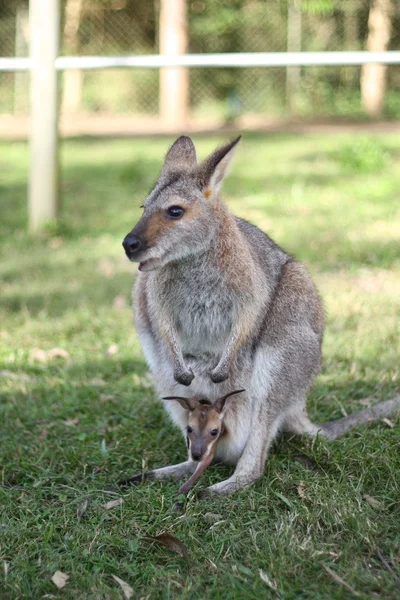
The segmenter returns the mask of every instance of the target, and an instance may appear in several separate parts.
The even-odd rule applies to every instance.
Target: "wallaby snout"
[[[129,259],[133,260],[138,251],[142,248],[143,244],[142,240],[131,232],[124,238],[122,244],[126,254]]]
[[[198,461],[202,459],[207,450],[207,445],[205,444],[203,439],[197,439],[192,442],[190,449],[191,455],[191,456],[194,461]]]

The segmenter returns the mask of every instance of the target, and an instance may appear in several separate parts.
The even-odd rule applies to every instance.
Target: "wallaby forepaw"
[[[186,386],[189,386],[194,378],[194,375],[192,369],[185,369],[187,370],[177,371],[174,374],[174,376],[175,380],[179,383]]]
[[[228,379],[229,375],[229,371],[227,370],[223,370],[216,368],[208,372],[211,379],[214,383],[220,383]]]

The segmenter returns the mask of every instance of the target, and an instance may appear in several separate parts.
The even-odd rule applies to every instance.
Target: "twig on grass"
[[[322,565],[331,578],[337,583],[338,583],[343,586],[354,595],[360,598],[360,594],[346,582],[334,571],[327,566],[326,565]]]
[[[376,552],[377,557],[379,560],[383,565],[393,576],[398,586],[400,587],[400,578],[385,558],[379,549]]]

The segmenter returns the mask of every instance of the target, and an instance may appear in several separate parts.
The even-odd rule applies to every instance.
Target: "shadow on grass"
[[[185,460],[186,450],[181,433],[170,421],[152,389],[133,382],[132,374],[143,376],[146,369],[143,360],[115,360],[87,361],[62,368],[50,365],[44,371],[34,366],[26,366],[23,373],[31,378],[28,393],[5,392],[2,396],[3,427],[0,436],[3,464],[13,464],[12,470],[7,469],[6,487],[29,487],[38,481],[50,481],[52,486],[69,485],[71,473],[78,478],[80,487],[85,486],[87,480],[98,480],[100,485],[114,485],[121,477],[142,471],[144,462],[150,469]],[[299,470],[308,469],[319,455],[315,469],[316,476],[330,476],[333,480],[342,477],[336,463],[331,461],[330,454],[319,449],[320,444],[333,449],[340,447],[340,441],[332,443],[319,440],[316,446],[308,439],[286,434],[279,436],[271,451],[267,464],[266,476],[271,477],[270,464],[286,469],[289,462],[299,461]],[[324,384],[318,379],[310,394],[310,414],[318,424],[343,416],[339,409],[342,405],[350,412],[363,409],[358,402],[363,394],[374,393],[376,381],[372,377],[349,382]],[[232,472],[232,467],[217,465],[209,470],[206,480],[221,481]],[[358,434],[377,439],[380,425],[375,423],[357,430]],[[379,391],[386,400],[394,395],[392,386],[388,385]],[[342,469],[354,459],[342,455]],[[365,361],[366,372],[372,372],[373,361]],[[93,385],[90,380],[95,377],[105,385]],[[341,398],[340,405],[331,398]],[[351,440],[351,434],[345,438]]]

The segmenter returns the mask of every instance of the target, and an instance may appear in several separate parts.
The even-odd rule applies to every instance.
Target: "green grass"
[[[329,567],[364,598],[399,598],[396,578],[377,556],[378,549],[395,572],[400,576],[400,428],[383,423],[355,431],[337,442],[279,439],[268,460],[264,477],[253,487],[233,496],[199,502],[189,499],[182,515],[175,510],[177,483],[149,483],[122,494],[114,487],[117,480],[142,469],[179,461],[186,455],[184,442],[165,416],[145,377],[147,370],[132,323],[129,296],[136,268],[124,258],[120,242],[139,217],[139,207],[156,177],[169,140],[80,140],[65,142],[62,148],[64,221],[35,239],[26,234],[26,183],[29,149],[22,143],[0,144],[1,257],[0,354],[0,596],[2,600],[26,598],[115,599],[124,597],[112,574],[132,585],[135,598],[162,599],[350,598],[353,594],[330,577],[324,567]],[[245,136],[224,190],[232,210],[259,225],[286,249],[307,263],[323,296],[328,316],[324,346],[325,364],[309,397],[309,414],[319,422],[362,408],[365,398],[375,402],[398,394],[400,302],[400,142],[389,134],[360,143],[355,136]],[[190,561],[165,549],[144,544],[143,536],[169,532],[187,544]],[[210,467],[198,487],[223,479],[231,472],[225,467]],[[50,578],[57,569],[70,576],[65,588],[58,593]],[[204,157],[221,139],[198,139],[199,154]],[[102,505],[120,495],[125,499],[120,507],[106,511]],[[86,497],[91,499],[86,515],[79,521],[75,513]],[[43,350],[64,349],[69,355],[44,359]],[[206,512],[222,515],[218,524],[207,523]],[[299,454],[312,458],[314,469],[295,459]],[[367,494],[382,503],[377,509],[364,499]],[[270,578],[275,591],[260,577],[260,569]],[[119,349],[109,357],[106,350],[115,343]],[[300,482],[304,483],[305,499],[297,493]]]

